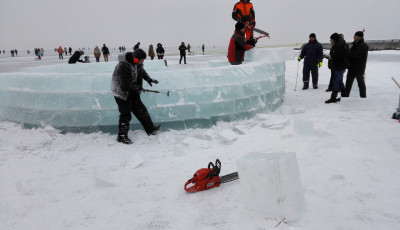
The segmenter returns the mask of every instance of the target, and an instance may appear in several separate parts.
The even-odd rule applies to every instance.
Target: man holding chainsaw
[[[128,136],[129,127],[132,116],[131,115],[132,112],[142,125],[148,135],[155,135],[161,126],[154,126],[151,118],[146,108],[140,98],[140,94],[143,90],[142,85],[144,79],[151,87],[153,83],[158,84],[157,80],[151,78],[147,73],[143,67],[143,63],[146,58],[146,54],[142,49],[138,48],[133,52],[127,52],[118,56],[118,63],[113,73],[110,89],[118,105],[118,109],[120,113],[119,120],[119,129],[117,141],[126,144],[132,144],[131,140]]]
[[[244,55],[246,50],[252,49],[257,41],[255,39],[251,44],[245,42],[244,33],[245,27],[244,29],[244,24],[240,22],[236,22],[234,34],[231,37],[228,49],[228,61],[233,65],[241,65],[244,59]]]
[[[232,16],[232,17],[235,21],[243,23],[245,25],[245,29],[244,32],[246,36],[246,38],[249,44],[255,45],[255,41],[253,37],[253,30],[255,26],[256,22],[255,21],[255,14],[254,9],[252,3],[250,3],[250,0],[240,0],[239,2],[235,4],[233,9]]]

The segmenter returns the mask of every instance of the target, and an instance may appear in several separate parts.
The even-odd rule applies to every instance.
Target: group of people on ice
[[[362,98],[366,98],[366,87],[364,77],[369,48],[364,39],[364,33],[361,31],[357,31],[354,35],[354,40],[350,47],[346,42],[342,34],[334,33],[330,36],[330,41],[332,45],[329,55],[324,55],[322,46],[318,41],[315,34],[311,33],[309,36],[309,42],[304,45],[298,58],[299,63],[304,58],[303,73],[303,90],[307,90],[309,88],[310,80],[310,71],[312,78],[312,85],[314,89],[318,89],[318,69],[322,66],[322,62],[324,57],[328,59],[328,67],[331,71],[331,77],[327,92],[332,92],[330,98],[324,103],[335,103],[341,100],[337,97],[339,92],[341,93],[341,97],[349,97],[354,80],[356,79],[358,84],[360,97]],[[346,83],[343,83],[343,76],[348,68]]]

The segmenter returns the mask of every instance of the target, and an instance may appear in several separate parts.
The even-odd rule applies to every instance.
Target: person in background
[[[58,47],[59,60],[62,60],[63,58],[63,50],[61,46]]]
[[[135,50],[139,48],[140,44],[140,42],[138,42],[134,47],[133,49]]]
[[[64,47],[64,52],[67,57],[68,51],[66,47]]]
[[[251,44],[246,43],[244,35],[244,32],[245,28],[243,23],[238,21],[235,25],[235,29],[234,33],[231,38],[230,41],[228,49],[228,61],[233,65],[241,65],[244,60],[245,51],[252,49],[254,46],[251,45],[255,45],[257,41],[253,42],[251,42]]]
[[[190,56],[191,53],[191,49],[190,51],[191,47],[189,43],[187,46],[187,49]]]
[[[361,31],[357,31],[354,36],[354,41],[348,53],[349,66],[348,71],[346,82],[346,94],[341,96],[345,97],[349,97],[354,79],[357,79],[359,89],[359,93],[361,98],[366,98],[365,72],[369,46],[364,42],[364,33]]]
[[[349,64],[346,53],[346,48],[343,40],[338,33],[333,33],[330,37],[330,41],[332,45],[332,47],[330,51],[330,55],[332,63],[332,68],[334,69],[335,73],[333,82],[333,86],[331,96],[329,100],[325,101],[327,104],[339,102],[341,98],[337,99],[338,92],[344,92],[345,88],[343,82],[343,76]]]
[[[104,44],[103,43],[102,51],[105,63],[106,62],[108,62],[108,57],[110,53],[108,47]]]
[[[100,50],[98,46],[96,46],[94,50],[94,55],[96,59],[96,62],[100,62],[101,51]]]
[[[158,43],[157,46],[156,51],[158,58],[159,59],[163,59],[165,51],[164,48],[163,48],[161,43]]]
[[[142,49],[138,48],[133,52],[129,52],[118,55],[118,62],[113,73],[110,89],[118,106],[119,114],[120,112],[117,141],[126,144],[132,144],[131,140],[128,136],[129,128],[132,117],[132,112],[142,125],[148,135],[155,135],[161,127],[160,125],[154,126],[151,118],[145,106],[142,102],[140,96],[143,89],[143,80],[147,81],[151,87],[153,83],[158,84],[158,81],[151,78],[147,73],[143,67],[143,63],[146,58],[146,54]]]
[[[84,63],[91,63],[89,59],[89,56],[85,56],[83,61],[81,62]]]
[[[84,54],[84,51],[75,51],[74,53],[69,59],[68,63],[71,64],[75,64],[77,62],[82,62],[84,61],[79,58]]]
[[[304,57],[303,74],[303,90],[305,90],[309,88],[310,75],[310,71],[311,71],[313,87],[314,89],[318,89],[318,68],[322,66],[323,54],[323,49],[321,44],[317,41],[316,36],[313,32],[309,36],[309,41],[302,49],[299,57],[298,58],[299,63]]]
[[[184,64],[188,64],[186,62],[186,51],[187,47],[186,47],[184,42],[183,41],[179,47],[180,55],[179,65],[180,64],[181,64],[182,59],[184,59]]]
[[[335,70],[332,67],[332,62],[329,55],[325,55],[324,53],[323,57],[328,59],[328,67],[331,71],[331,75],[329,84],[327,89],[326,92],[331,92],[333,88],[333,83],[335,74]],[[346,52],[347,53],[348,53],[349,47],[345,40],[344,41],[344,36],[343,34],[339,34],[341,39],[343,40],[345,46]],[[344,92],[342,92],[342,95],[344,95]]]
[[[72,55],[72,49],[73,48],[69,47],[69,54]]]
[[[148,55],[151,59],[152,61],[154,59],[155,55],[155,54],[154,50],[153,45],[149,45]]]
[[[202,46],[203,55],[204,55],[205,49],[204,43]]]

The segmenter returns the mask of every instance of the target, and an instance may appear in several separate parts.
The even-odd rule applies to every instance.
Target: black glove
[[[152,87],[152,83],[151,85],[152,82],[156,84],[158,84],[158,81],[153,79],[151,79],[147,81],[150,86]]]
[[[252,38],[248,40],[247,43],[248,44],[249,44],[254,47],[256,46],[254,45],[258,42],[253,38]]]

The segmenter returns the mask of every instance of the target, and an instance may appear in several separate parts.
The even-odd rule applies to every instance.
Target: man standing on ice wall
[[[132,112],[142,125],[148,135],[155,135],[161,126],[154,126],[151,118],[145,106],[141,101],[140,94],[142,91],[143,80],[146,80],[151,87],[153,83],[158,84],[158,80],[151,79],[143,67],[143,63],[146,58],[146,54],[142,49],[138,48],[133,52],[129,52],[119,55],[118,58],[119,63],[117,64],[113,73],[110,89],[118,105],[118,109],[120,113],[119,120],[119,129],[117,141],[126,144],[132,144],[131,140],[128,136],[129,127],[132,116],[131,115]]]
[[[236,3],[233,8],[232,17],[235,21],[240,22],[244,24],[246,28],[245,28],[244,32],[246,36],[247,41],[251,41],[248,43],[255,42],[254,38],[253,37],[253,29],[256,23],[255,20],[255,14],[254,9],[252,3],[250,3],[250,0],[240,0],[240,2]],[[255,43],[252,45],[254,46]]]
[[[302,48],[300,56],[298,58],[299,63],[304,57],[303,74],[303,81],[304,85],[302,89],[305,90],[309,88],[310,75],[310,71],[311,71],[313,87],[314,89],[318,89],[318,68],[322,66],[323,53],[323,49],[321,44],[317,41],[316,36],[313,32],[309,36],[309,42]]]
[[[253,48],[253,46],[245,42],[244,33],[244,24],[240,22],[236,22],[234,34],[231,37],[228,49],[228,53],[227,58],[228,56],[228,61],[233,65],[241,65],[244,60],[245,51]],[[254,46],[257,41],[253,42],[255,43],[252,43]]]
[[[364,75],[365,73],[367,59],[368,55],[368,51],[369,47],[364,41],[364,33],[361,31],[357,31],[354,36],[354,41],[348,55],[349,62],[350,66],[349,65],[348,72],[346,82],[346,94],[342,97],[348,97],[350,94],[353,82],[356,77],[359,89],[360,97],[362,98],[366,98],[366,88]]]

